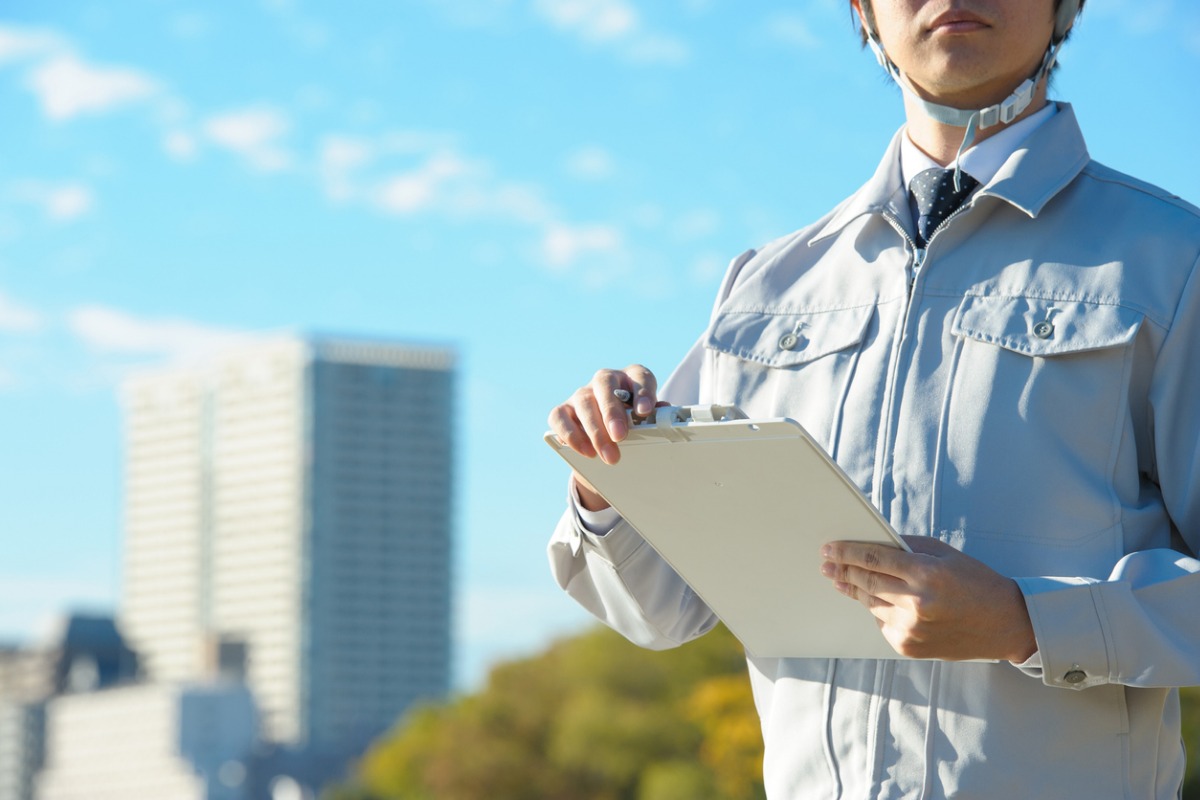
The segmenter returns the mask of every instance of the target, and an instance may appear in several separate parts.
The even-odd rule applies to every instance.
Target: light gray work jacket
[[[1176,687],[1200,683],[1200,502],[1200,211],[1175,197],[1091,161],[1070,106],[1062,105],[919,253],[913,245],[896,139],[870,182],[818,223],[733,261],[707,329],[662,391],[672,403],[736,403],[752,416],[795,418],[811,431],[902,534],[936,536],[1018,581],[1027,603],[1040,651],[1027,664],[749,658],[749,668],[766,744],[765,780],[771,798],[1013,798],[1146,800],[1177,797],[1184,767]],[[699,636],[716,624],[711,612],[629,526],[621,522],[603,538],[585,533],[576,511],[569,507],[549,544],[552,570],[561,585],[595,615],[641,646],[667,648]]]

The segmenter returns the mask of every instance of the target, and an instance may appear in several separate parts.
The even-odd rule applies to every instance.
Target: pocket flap
[[[1131,309],[1116,305],[1072,300],[1014,297],[968,296],[962,302],[951,329],[955,335],[988,343],[1019,353],[1035,356],[1050,356],[1123,346],[1132,341],[1142,323],[1143,315]]]
[[[784,367],[802,364],[861,343],[874,308],[873,304],[859,307],[800,312],[783,309],[731,310],[721,312],[713,322],[706,343],[709,348],[746,360],[760,363],[773,367]]]

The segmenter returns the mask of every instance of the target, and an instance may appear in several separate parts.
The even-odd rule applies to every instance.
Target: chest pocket
[[[973,537],[1028,540],[1061,545],[1074,575],[1108,570],[1112,542],[1105,539],[1118,519],[1118,491],[1114,484],[1116,450],[1122,427],[1128,424],[1127,396],[1134,340],[1144,318],[1138,311],[1113,304],[1044,298],[967,296],[960,304],[950,330],[957,339],[952,380],[943,416],[936,527]],[[1020,549],[1007,548],[1004,555],[980,553],[999,568],[1006,559],[1020,559]],[[1020,573],[1021,563],[1008,563],[1009,570]]]
[[[737,358],[771,367],[790,367],[804,364],[860,344],[874,306],[866,305],[853,308],[805,312],[783,310],[721,311],[710,329],[707,344],[709,348]]]
[[[749,416],[788,417],[797,420],[828,449],[860,351],[876,308],[871,304],[836,309],[799,311],[788,309],[722,310],[713,322],[706,341],[712,360],[712,401],[738,404]]]
[[[994,345],[1028,356],[1047,357],[1066,355],[1127,345],[1132,341],[1143,319],[1140,314],[1120,306],[1087,302],[1021,298],[970,296],[963,301],[953,323],[952,331],[955,335]]]

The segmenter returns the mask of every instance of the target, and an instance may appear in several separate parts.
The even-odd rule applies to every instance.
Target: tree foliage
[[[668,652],[640,650],[605,628],[560,642],[536,657],[495,667],[482,691],[441,706],[426,707],[409,714],[399,727],[377,741],[362,759],[352,782],[326,791],[327,800],[623,800],[757,800],[764,797],[761,772],[762,744],[740,645],[723,627],[695,642]]]
[[[1200,686],[1181,689],[1183,738],[1188,752],[1188,766],[1182,794],[1183,800],[1200,800]]]
[[[414,710],[397,728],[377,741],[360,762],[353,781],[327,790],[323,800],[697,800],[760,800],[765,796],[762,784],[762,742],[740,645],[722,628],[676,651],[652,652],[639,649],[603,628],[558,643],[538,656],[497,666],[482,691],[445,704]],[[1191,756],[1182,798],[1200,800],[1200,688],[1182,690],[1184,738]]]

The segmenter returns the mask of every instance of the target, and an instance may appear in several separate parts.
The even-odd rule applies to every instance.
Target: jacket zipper
[[[911,299],[915,283],[916,274],[923,262],[926,250],[918,247],[915,241],[898,218],[889,211],[885,210],[882,214],[883,218],[899,233],[906,243],[908,251],[912,254],[912,262],[910,266],[906,267],[907,295]],[[907,316],[907,304],[905,310],[905,319]]]
[[[968,204],[963,204],[939,224],[930,235],[925,248],[918,247],[915,241],[904,228],[897,217],[887,212],[883,213],[884,218],[899,232],[908,244],[913,257],[912,265],[908,275],[908,294],[911,299],[917,274],[923,265],[925,260],[929,243],[947,226],[949,222],[968,208]]]
[[[884,475],[893,449],[895,399],[899,374],[899,367],[908,326],[917,271],[924,260],[925,251],[919,248],[897,217],[885,211],[882,217],[903,237],[912,261],[906,267],[907,291],[905,295],[899,325],[894,335],[885,388],[884,401],[880,416],[882,429],[879,437],[873,474],[874,498],[882,514],[887,517],[887,510],[895,493],[894,481]]]

